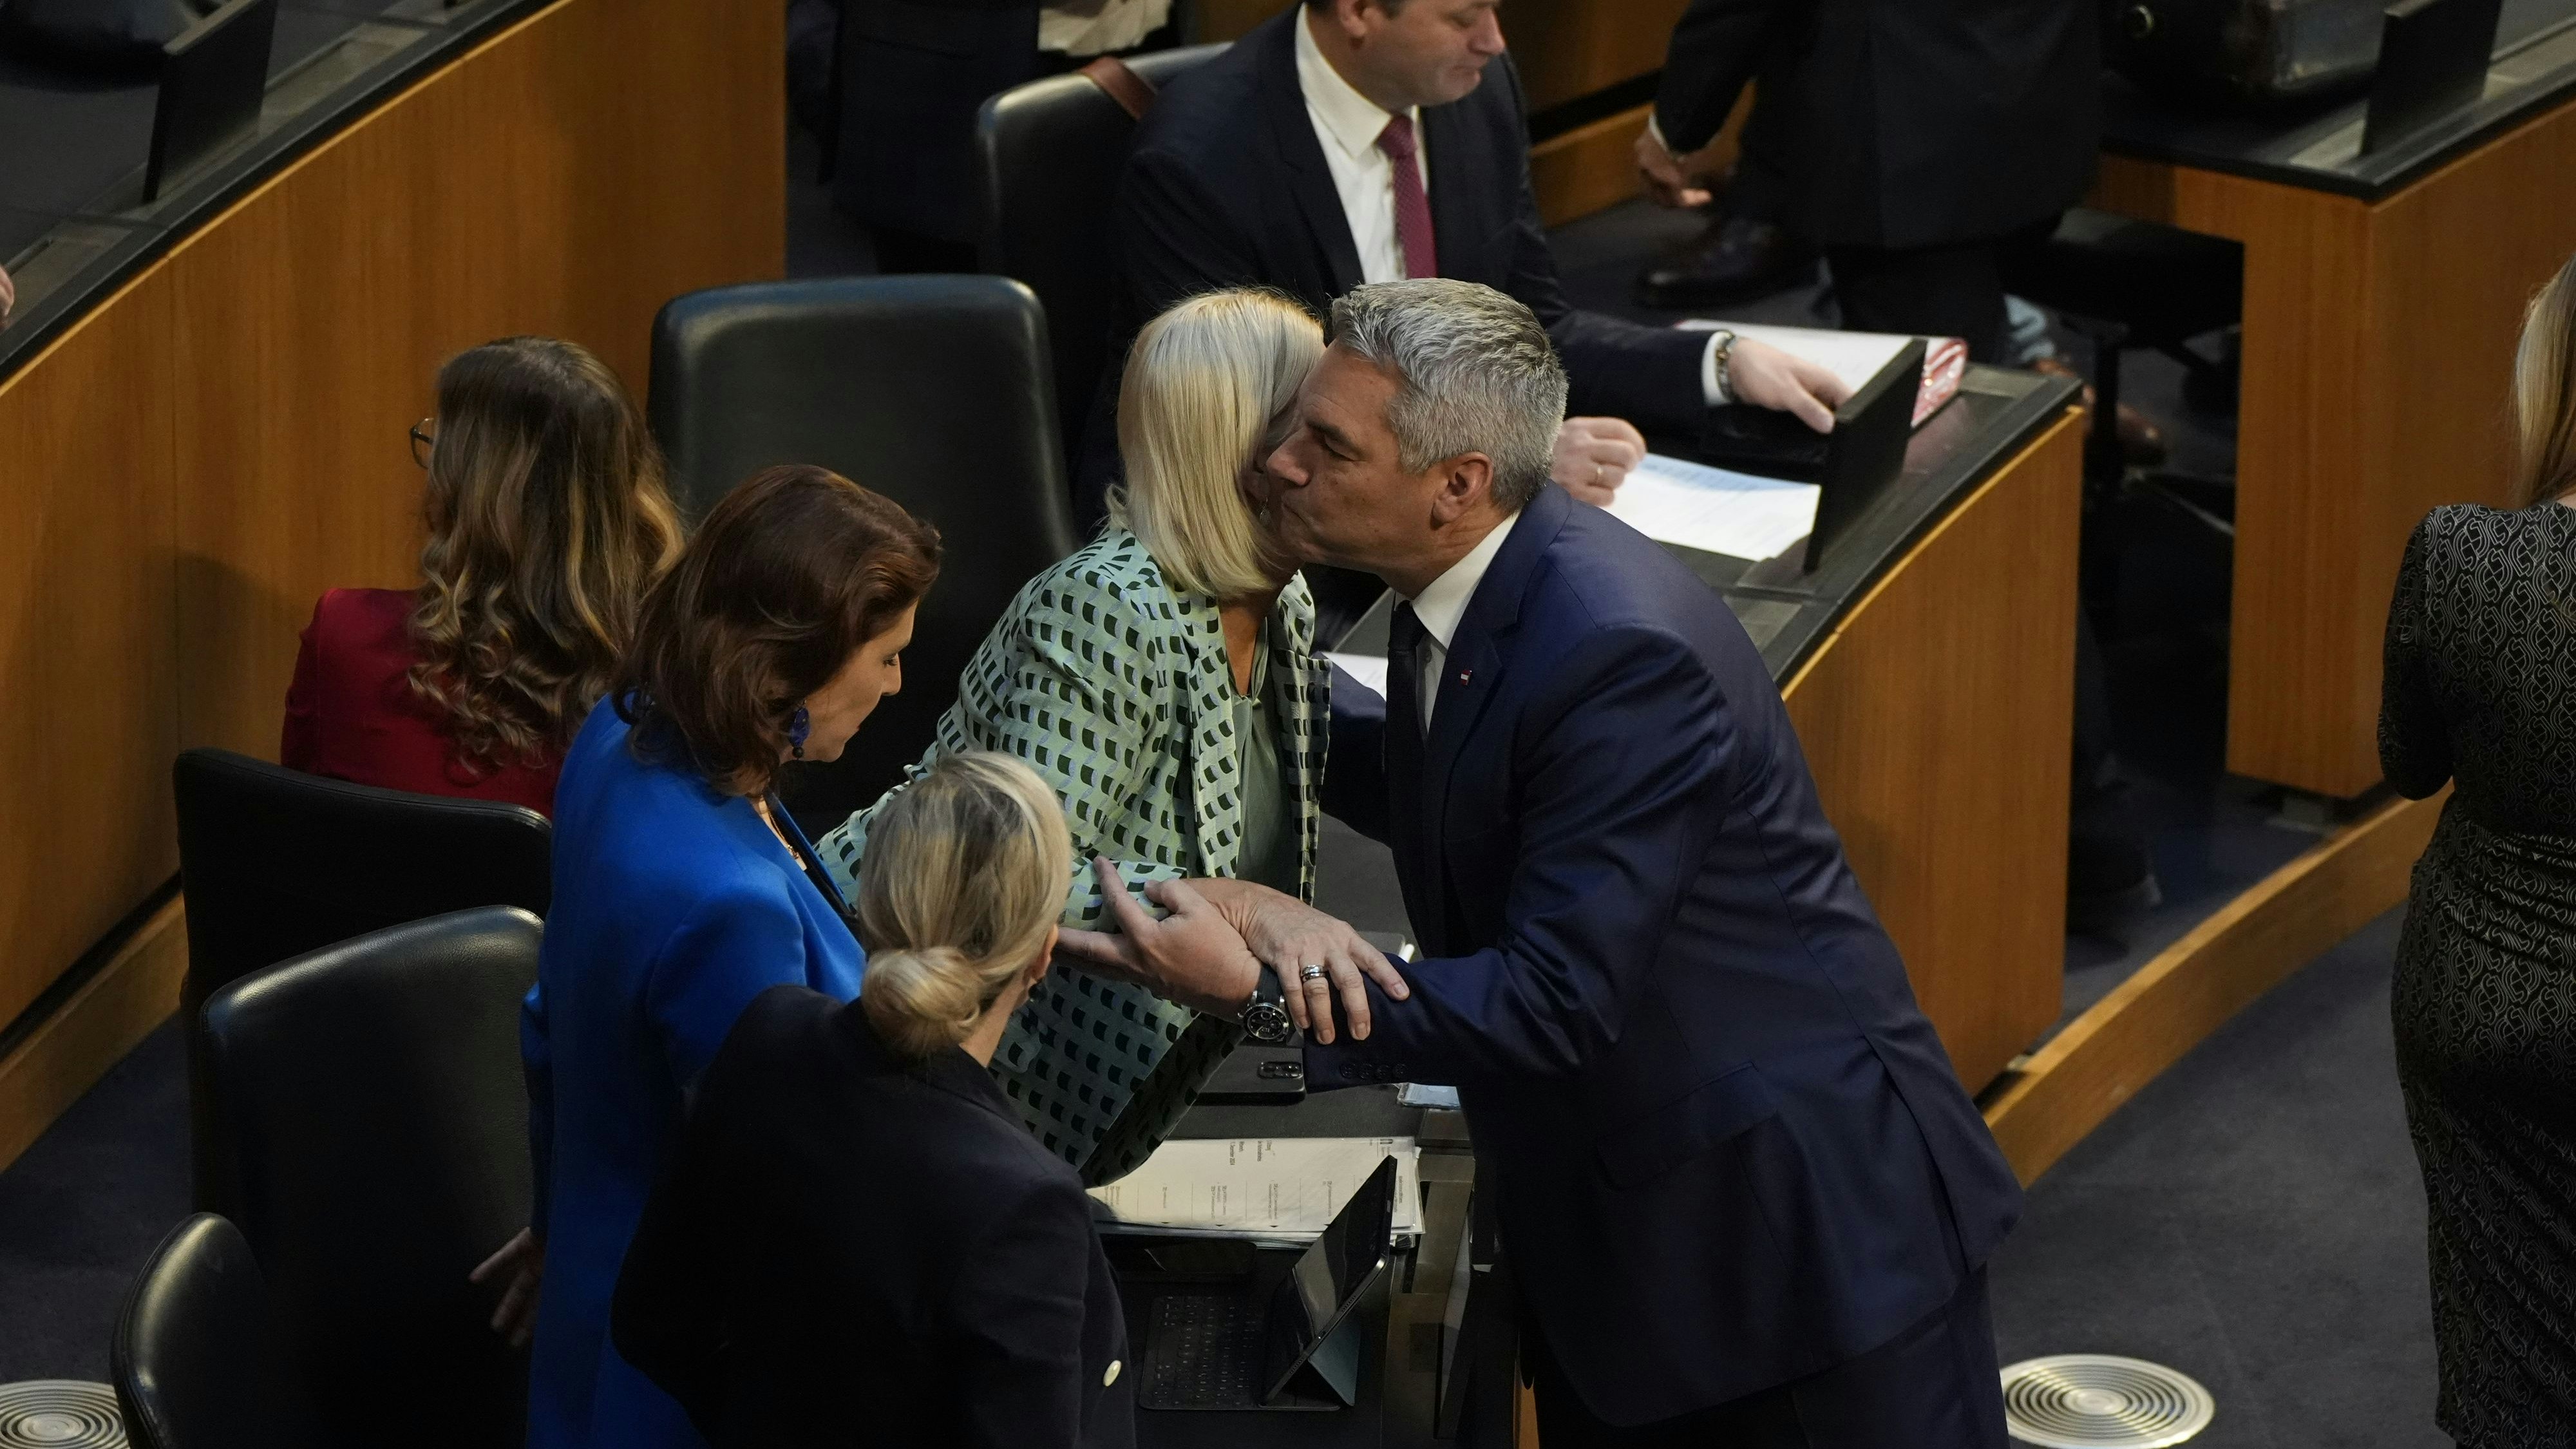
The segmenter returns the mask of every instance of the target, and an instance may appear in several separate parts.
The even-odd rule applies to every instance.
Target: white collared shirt
[[[1364,283],[1403,280],[1406,275],[1401,244],[1396,231],[1393,162],[1375,143],[1392,116],[1349,84],[1332,65],[1312,35],[1313,11],[1307,8],[1296,23],[1296,63],[1301,92],[1334,183],[1357,253]],[[1418,107],[1405,113],[1414,121],[1416,144],[1415,163],[1427,195],[1429,183],[1427,151],[1422,142]]]
[[[1520,516],[1517,511],[1495,527],[1465,555],[1423,589],[1410,603],[1425,632],[1418,684],[1422,723],[1427,734],[1442,679],[1450,643],[1477,588]]]
[[[1393,165],[1375,143],[1392,115],[1350,85],[1325,56],[1313,35],[1314,11],[1305,8],[1295,27],[1296,65],[1301,92],[1337,191],[1366,284],[1400,280],[1406,276],[1401,244],[1396,231]],[[1717,379],[1717,339],[1713,335],[1702,352],[1701,379],[1705,401],[1713,406],[1731,401]],[[1428,196],[1431,175],[1418,107],[1406,112],[1414,123],[1416,143],[1415,161]]]

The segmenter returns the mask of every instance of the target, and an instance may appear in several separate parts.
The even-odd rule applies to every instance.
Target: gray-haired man
[[[1337,688],[1326,807],[1391,845],[1424,961],[1398,967],[1410,991],[1393,1000],[1334,950],[1327,975],[1367,995],[1373,1029],[1306,1047],[1313,1085],[1410,1080],[1459,1086],[1535,1331],[1527,1338],[1548,1449],[1644,1443],[2001,1449],[2004,1433],[1982,1265],[2019,1210],[2019,1189],[1913,999],[1901,962],[1850,873],[1766,668],[1727,607],[1659,546],[1546,481],[1565,383],[1546,334],[1526,307],[1476,284],[1423,280],[1359,287],[1333,306],[1333,344],[1303,391],[1299,429],[1271,459],[1276,529],[1307,560],[1374,572],[1400,595],[1388,701]],[[1236,928],[1272,946],[1304,908],[1238,886],[1212,904],[1182,887],[1162,894],[1174,915],[1157,923],[1119,896],[1121,935],[1064,934],[1069,948],[1209,1010],[1243,1005],[1259,971]]]

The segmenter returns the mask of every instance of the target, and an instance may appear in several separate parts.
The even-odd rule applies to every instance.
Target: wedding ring
[[[1307,964],[1300,968],[1298,975],[1301,982],[1310,984],[1327,980],[1327,970],[1322,964]]]

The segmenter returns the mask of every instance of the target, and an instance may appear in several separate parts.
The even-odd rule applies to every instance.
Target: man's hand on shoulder
[[[1727,354],[1727,390],[1739,402],[1791,413],[1816,432],[1829,433],[1833,426],[1833,411],[1851,396],[1851,388],[1829,368],[1755,339],[1738,337]]]
[[[1567,417],[1559,427],[1553,450],[1550,476],[1580,501],[1606,507],[1611,503],[1621,482],[1644,458],[1647,448],[1642,434],[1624,419],[1605,417]]]

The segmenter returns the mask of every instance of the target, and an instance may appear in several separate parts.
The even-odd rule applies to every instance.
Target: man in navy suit
[[[1547,482],[1549,448],[1567,386],[1546,332],[1527,307],[1489,288],[1439,279],[1359,287],[1332,307],[1332,345],[1303,391],[1299,429],[1270,460],[1272,527],[1300,557],[1374,573],[1400,596],[1386,703],[1337,680],[1327,808],[1391,844],[1423,961],[1396,965],[1406,991],[1390,996],[1352,943],[1318,946],[1307,907],[1238,882],[1159,887],[1160,923],[1119,895],[1121,935],[1065,934],[1075,952],[1206,1011],[1249,1007],[1267,959],[1306,991],[1301,1018],[1329,1009],[1336,990],[1365,995],[1367,1022],[1305,1047],[1312,1085],[1411,1080],[1459,1087],[1533,1331],[1525,1338],[1546,1446],[1685,1443],[2001,1449],[2005,1436],[1982,1267],[2018,1212],[2020,1190],[1913,998],[1901,961],[1849,870],[1768,671],[1729,609],[1658,545]]]

